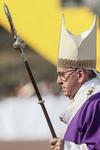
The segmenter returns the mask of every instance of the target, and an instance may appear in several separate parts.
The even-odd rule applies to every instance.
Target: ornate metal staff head
[[[23,50],[25,46],[25,42],[22,40],[20,38],[17,34],[16,30],[15,29],[14,24],[12,20],[11,14],[9,10],[7,5],[5,3],[4,5],[4,10],[7,17],[8,21],[9,22],[11,31],[12,37],[14,41],[13,47],[14,49],[18,49],[18,50],[22,51],[22,48]]]

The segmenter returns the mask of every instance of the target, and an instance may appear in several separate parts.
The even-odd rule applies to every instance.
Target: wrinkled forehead
[[[70,67],[66,68],[62,67],[57,67],[57,72],[63,72],[75,69],[76,68],[70,68],[72,67],[68,68]]]

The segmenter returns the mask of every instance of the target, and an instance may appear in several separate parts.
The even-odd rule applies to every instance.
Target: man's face
[[[75,95],[80,87],[81,86],[79,82],[79,77],[78,79],[79,75],[77,69],[69,68],[67,68],[57,67],[58,78],[57,79],[57,83],[61,85],[62,90],[65,96],[67,96],[71,98],[72,99]]]

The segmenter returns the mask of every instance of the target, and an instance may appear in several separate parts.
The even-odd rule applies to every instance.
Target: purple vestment
[[[73,118],[70,123],[65,134],[64,139],[65,141],[69,141],[73,142],[77,144],[81,144],[85,143],[87,146],[89,150],[100,150],[100,93],[95,93],[97,94],[92,95],[83,105],[77,113]]]

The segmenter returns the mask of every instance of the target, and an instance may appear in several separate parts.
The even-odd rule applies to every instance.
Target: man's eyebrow
[[[61,73],[63,74],[64,73],[77,70],[77,68],[75,69],[71,69],[63,71],[57,71],[58,74]]]
[[[64,73],[66,71],[61,72],[63,71],[57,71],[58,75],[60,73]]]
[[[57,74],[63,74],[65,72],[57,71]]]
[[[57,71],[57,73],[62,73],[59,71]]]

